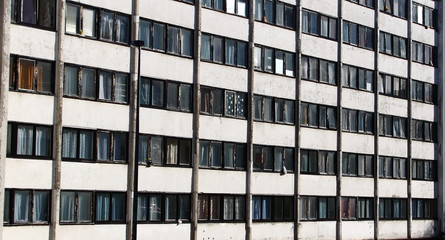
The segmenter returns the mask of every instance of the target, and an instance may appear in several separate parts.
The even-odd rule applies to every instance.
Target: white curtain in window
[[[97,156],[98,160],[110,160],[110,135],[107,133],[98,133],[98,137],[97,152]]]
[[[81,86],[82,92],[81,97],[86,98],[92,98],[92,99],[96,98],[96,71],[93,69],[82,68],[81,75]]]
[[[79,17],[80,17],[79,10],[80,7],[78,6],[68,4],[67,6],[66,15],[66,32],[76,34],[78,29]]]
[[[33,149],[33,128],[34,127],[30,126],[19,125],[17,128],[17,154],[20,155],[32,155]]]
[[[51,155],[50,150],[51,150],[50,145],[51,147],[51,133],[50,128],[44,127],[36,127],[36,156],[49,156]]]
[[[327,211],[327,199],[325,198],[320,198],[319,201],[319,208],[318,215],[319,213],[319,218],[323,219],[327,217],[326,215]]]
[[[228,13],[230,13],[234,14],[235,12],[235,0],[226,0],[226,12]]]
[[[150,95],[151,91],[150,85],[150,81],[145,79],[142,79],[141,83],[140,98],[140,104],[142,105],[146,105],[150,104],[150,99],[151,99]]]
[[[62,192],[61,195],[61,210],[60,208],[61,213],[60,218],[61,218],[60,222],[74,222],[75,220],[75,192]]]
[[[101,22],[100,23],[100,38],[102,39],[109,40],[113,40],[113,32],[114,18],[114,14],[105,12],[101,12],[100,17]]]
[[[91,215],[92,193],[90,192],[78,192],[78,221],[81,222],[91,222],[92,218]]]
[[[150,45],[151,26],[151,22],[143,20],[140,21],[139,30],[139,38],[144,41],[144,45],[145,47],[149,47]]]
[[[80,131],[79,138],[79,158],[82,159],[92,159],[93,157],[93,132],[85,131]]]
[[[223,214],[224,220],[233,220],[234,216],[234,211],[233,213],[234,205],[234,201],[233,197],[229,196],[225,196],[224,199],[224,212]]]
[[[167,30],[168,35],[167,44],[167,51],[173,53],[179,54],[179,35],[179,28],[175,27],[168,27],[168,32]]]
[[[128,17],[122,16],[117,16],[116,19],[116,41],[119,42],[125,43],[128,42]]]
[[[33,222],[44,222],[48,221],[48,204],[49,192],[47,191],[36,191],[34,192],[33,205]]]
[[[96,14],[95,10],[91,9],[83,8],[82,16],[83,30],[82,28],[84,36],[88,36],[95,37],[96,35]]]
[[[65,158],[76,158],[77,142],[77,135],[76,130],[73,130],[65,129],[63,132],[62,152],[62,157]]]
[[[259,197],[255,197],[252,199],[253,211],[253,219],[260,219],[261,217],[261,198]]]
[[[143,221],[147,220],[147,212],[148,196],[144,195],[140,196],[138,196],[138,201],[137,216],[137,220],[139,221]]]
[[[112,74],[110,73],[105,72],[101,72],[99,76],[99,99],[110,100],[111,100],[111,96],[112,80]]]
[[[14,202],[14,222],[28,222],[30,218],[29,219],[30,209],[30,191],[15,191]]]
[[[110,198],[109,194],[99,194],[101,193],[97,194],[96,203],[96,220],[99,221],[106,221],[110,219],[110,211],[109,213],[110,205]]]
[[[149,141],[149,137],[147,136],[140,136],[139,139],[139,157],[138,162],[141,163],[146,163],[148,159],[148,155]]]
[[[178,143],[176,140],[172,139],[168,139],[167,142],[167,164],[177,164],[178,148]]]
[[[116,102],[127,102],[127,88],[128,76],[125,74],[117,74],[115,75],[116,77],[115,91],[114,93]]]
[[[163,150],[162,143],[162,138],[160,137],[152,137],[151,140],[151,159],[154,164],[158,164],[158,165],[162,164],[162,148]]]
[[[78,68],[76,67],[65,66],[65,72],[64,91],[64,95],[75,96],[78,94]]]
[[[271,197],[263,197],[262,202],[262,219],[270,219],[271,217]]]
[[[161,199],[159,195],[153,195],[148,199],[150,199],[149,204],[150,211],[149,214],[150,218],[148,219],[151,221],[159,221],[161,216]]]
[[[235,65],[235,41],[231,40],[226,40],[226,46],[225,51],[226,56],[225,57],[226,63],[231,65]]]
[[[235,220],[240,220],[244,219],[244,197],[238,196],[236,197],[235,198]]]

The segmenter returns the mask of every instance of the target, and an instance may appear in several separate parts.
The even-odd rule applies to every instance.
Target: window
[[[422,102],[433,104],[435,104],[437,100],[436,101],[437,91],[437,85],[435,84],[431,84],[414,80],[412,80],[412,100]]]
[[[301,71],[301,79],[312,80],[318,82],[326,83],[336,85],[336,77],[337,79],[336,70],[336,63],[329,61],[306,56],[302,56]]]
[[[356,67],[354,66],[342,65],[342,83],[343,87],[353,88],[354,89],[358,89],[366,91],[373,92],[373,84],[374,72],[373,70],[369,70],[362,68]]]
[[[364,6],[371,8],[374,8],[374,0],[348,0],[348,1],[356,3],[361,5]]]
[[[56,8],[56,0],[11,0],[11,22],[20,23],[26,25],[41,27],[42,28],[53,29],[55,28]]]
[[[88,223],[92,222],[92,212],[93,192],[77,191],[61,191],[60,210],[60,223]]]
[[[241,143],[235,143],[210,141],[200,140],[199,153],[199,166],[203,168],[229,169],[244,170],[246,163],[246,145]]]
[[[337,129],[336,112],[336,107],[333,107],[302,102],[301,105],[300,120],[301,118],[300,125],[302,126],[306,126],[319,128],[332,129]]]
[[[247,43],[242,41],[222,37],[203,33],[202,35],[201,52],[201,60],[230,65],[241,67],[247,67]]]
[[[372,155],[357,154],[351,153],[343,153],[342,156],[342,175],[345,176],[350,176],[369,177],[373,177],[373,164],[374,164]]]
[[[63,128],[62,135],[62,158],[65,160],[76,160],[76,159],[88,161],[94,161],[94,155],[95,131],[89,130],[75,129],[67,128]]]
[[[388,75],[384,74],[380,74],[379,77],[379,93],[382,94],[396,97],[405,98],[407,97],[407,83],[406,79],[398,77]]]
[[[335,175],[336,173],[335,168],[336,170],[336,152],[332,151],[328,151],[306,150],[300,150],[300,172],[303,174],[320,174]]]
[[[290,172],[294,172],[294,149],[292,148],[279,147],[265,146],[254,145],[253,150],[253,171],[277,172],[281,172],[285,171]]]
[[[436,219],[437,217],[437,200],[435,199],[413,199],[412,202],[412,211],[413,211],[412,215],[413,219]]]
[[[412,139],[415,140],[423,141],[428,142],[436,142],[437,140],[437,127],[436,123],[413,119],[411,128],[412,132]]]
[[[246,93],[207,87],[203,86],[201,88],[201,108],[200,112],[206,114],[221,116],[241,118],[245,119],[247,115],[247,102]]]
[[[437,15],[437,10],[428,7],[414,2],[412,4],[412,22],[417,23],[430,28],[435,28],[435,26]]]
[[[345,220],[373,219],[373,199],[371,198],[346,197],[345,197],[341,197],[341,218]]]
[[[328,197],[308,196],[304,196],[299,198],[300,204],[300,217],[299,215],[300,220],[318,220],[322,221],[329,220],[336,220],[336,204],[335,197]]]
[[[143,48],[156,50],[157,51],[166,52],[171,54],[189,57],[193,57],[193,31],[188,29],[144,19],[140,19],[139,32],[140,39],[144,41],[144,45]]]
[[[37,125],[33,125],[21,123],[9,122],[8,125],[8,137],[7,141],[9,145],[8,146],[8,155],[12,157],[26,158],[50,159],[52,155],[52,127],[48,126]]]
[[[273,24],[287,28],[294,29],[295,13],[295,6],[288,4],[275,0],[255,0],[255,20],[260,21],[267,23]]]
[[[95,197],[95,222],[117,222],[124,223],[126,214],[126,193],[106,192],[96,192]]]
[[[141,106],[145,107],[149,107],[166,109],[170,110],[179,111],[190,112],[192,108],[192,85],[183,83],[153,79],[143,77],[141,80],[140,93],[140,102]]]
[[[264,96],[254,95],[254,119],[258,121],[273,122],[277,123],[294,124],[294,101],[292,100],[281,99],[269,97]]]
[[[219,11],[223,11],[227,13],[234,14],[241,16],[247,16],[247,0],[202,0],[202,6],[204,7],[213,9]]]
[[[51,196],[49,190],[36,190],[14,189],[5,189],[4,223],[9,224],[45,224],[50,222],[50,200]]]
[[[342,111],[342,131],[355,132],[370,134],[373,134],[374,122],[374,115],[373,113],[356,110],[347,109],[343,108]]]
[[[36,60],[36,59],[23,58],[18,56],[10,56],[10,67],[11,71],[10,76],[10,90],[15,90],[47,94],[54,94],[54,63],[49,61]]]
[[[371,28],[354,23],[346,21],[344,21],[343,28],[343,43],[348,43],[348,44],[368,49],[373,50],[374,48],[374,30]]]
[[[84,6],[68,3],[66,9],[66,23],[65,27],[66,33],[75,34],[87,37],[96,38],[97,34],[96,24],[97,14],[95,9]],[[128,30],[128,26],[127,27]]]
[[[174,138],[170,137],[154,136],[139,134],[139,158],[138,160],[139,164],[147,165],[149,166],[153,165],[160,166],[189,166],[191,162],[191,152],[192,148],[190,139]]]
[[[99,15],[99,39],[109,41],[120,43],[128,43],[130,35],[130,17],[128,16],[105,10],[100,10]]]
[[[399,199],[393,198],[395,199],[380,198],[379,211],[379,218],[382,220],[402,219],[406,219],[407,217],[407,204],[406,199]]]
[[[198,221],[216,221],[223,222],[240,221],[244,221],[245,217],[245,197],[238,195],[226,195],[204,194],[198,194]]]
[[[336,40],[337,19],[333,18],[315,12],[304,10],[302,12],[302,32],[322,37],[334,40]]]
[[[64,88],[64,96],[71,97],[76,97],[84,99],[89,99],[105,101],[110,101],[120,103],[128,103],[128,87],[129,77],[127,73],[120,73],[103,70],[100,70],[92,68],[69,65],[65,65]],[[97,93],[96,88],[98,91],[98,96]]]
[[[288,76],[293,77],[294,75],[294,53],[287,52],[280,50],[262,46],[257,45],[255,46],[254,63],[254,67],[256,70]]]
[[[388,157],[382,156],[378,158],[380,162],[379,169],[379,177],[382,178],[405,179],[406,179],[407,167],[407,162],[405,158]]]
[[[432,181],[437,179],[437,161],[421,160],[412,160],[412,179],[417,180],[425,180]]]
[[[167,222],[190,221],[190,194],[172,194],[150,193],[138,193],[137,220],[139,222],[162,222],[169,223]]]
[[[405,19],[407,16],[407,1],[405,0],[380,0],[380,11],[395,16],[400,17]]]
[[[293,221],[293,197],[281,196],[252,196],[252,209],[253,221]]]
[[[382,53],[406,59],[407,57],[407,50],[406,48],[407,42],[406,38],[400,37],[389,33],[381,32],[381,30],[379,35],[380,37],[380,53]]]
[[[407,132],[407,120],[406,118],[387,115],[380,114],[379,117],[379,134],[380,136],[384,136],[400,138],[406,138]]]
[[[121,132],[112,132],[108,131],[98,130],[96,133],[96,157],[97,161],[108,162],[125,163],[127,160],[127,133]]]
[[[413,61],[419,63],[428,65],[432,66],[436,66],[437,60],[437,48],[423,43],[413,41],[412,44],[412,55]]]

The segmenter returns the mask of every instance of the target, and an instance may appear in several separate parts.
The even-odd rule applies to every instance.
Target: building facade
[[[0,228],[2,239],[195,239],[410,239],[440,237],[444,231],[443,136],[443,42],[443,1],[423,0],[224,0],[10,0],[1,2],[0,115],[0,203],[4,224]]]

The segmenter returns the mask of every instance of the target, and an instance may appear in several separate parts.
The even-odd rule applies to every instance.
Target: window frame
[[[229,194],[215,194],[199,193],[198,197],[199,195],[198,205],[202,204],[200,205],[207,211],[204,213],[200,212],[201,207],[198,207],[198,222],[203,223],[222,223],[226,222],[233,223],[241,223],[245,222],[246,216],[245,195]],[[232,207],[233,215],[233,219],[225,219],[224,214],[225,207],[224,200],[226,198],[233,198],[233,209]],[[212,208],[211,199],[218,199],[216,206],[218,206],[217,213],[220,219],[212,219]],[[236,198],[240,198],[242,204],[238,210],[237,210],[235,202]],[[243,219],[236,219],[236,214],[240,214]],[[206,219],[200,218],[201,214],[206,214]],[[204,203],[201,199],[205,199]]]
[[[202,158],[201,153],[201,144],[203,143],[209,145],[208,152],[208,158],[206,159],[207,165],[203,165],[199,163],[199,169],[221,170],[240,171],[245,171],[247,168],[247,148],[245,143],[221,141],[200,139],[199,144],[199,153],[200,163]],[[227,144],[234,144],[234,154],[235,158],[233,162],[233,166],[225,166],[225,152]],[[212,144],[220,144],[221,147],[220,164],[217,166],[212,163],[214,163],[212,158],[213,156],[213,148]],[[243,165],[243,167],[237,166],[237,162],[238,158],[236,158],[238,147],[242,147],[245,146],[243,155],[241,158]]]
[[[138,225],[139,224],[176,224],[179,222],[189,223],[191,220],[191,198],[190,194],[179,193],[171,192],[139,192],[138,197],[142,196],[147,198],[147,208],[145,213],[148,219],[144,220],[137,220]],[[159,205],[161,206],[159,210],[160,212],[160,220],[149,220],[150,213],[149,200],[151,196],[160,196],[160,201]],[[175,205],[176,209],[176,216],[174,220],[168,219],[166,217],[166,202],[168,197],[175,197],[176,199]],[[189,201],[188,208],[184,210],[189,213],[187,218],[180,218],[180,211],[182,210],[180,200],[181,197]],[[137,200],[140,201],[140,199]]]
[[[405,198],[380,198],[380,202],[378,212],[379,210],[379,220],[406,220],[408,215],[408,208],[407,199]],[[399,217],[395,217],[394,214],[394,207],[397,200],[399,203]],[[401,211],[403,203],[404,203],[404,212]],[[388,202],[390,205],[389,207],[385,206]],[[391,213],[387,213],[387,211],[388,209]],[[391,216],[390,217],[386,217],[387,214]]]
[[[291,147],[272,146],[260,145],[255,144],[253,147],[253,153],[254,163],[253,172],[257,172],[283,173],[285,167],[287,173],[295,173],[295,148]],[[272,161],[270,168],[272,169],[267,169],[264,163],[265,157],[265,149],[271,150],[268,157],[273,157],[268,161]],[[286,151],[292,151],[292,155],[290,161],[286,161],[288,160],[286,156]],[[280,152],[281,149],[281,162],[282,163],[276,162],[280,160],[280,159],[277,159],[276,153]],[[255,149],[259,149],[261,151],[260,156],[256,156]],[[260,164],[259,168],[254,166],[256,161]],[[276,169],[277,165],[282,167],[280,169]]]
[[[9,204],[9,209],[4,208],[5,217],[7,212],[9,217],[9,221],[5,221],[3,218],[3,224],[6,226],[11,226],[34,225],[48,225],[52,222],[51,215],[51,205],[52,199],[51,195],[51,190],[45,189],[27,189],[9,188],[5,188],[5,198],[8,194],[10,199],[4,199],[5,205]],[[15,193],[18,192],[29,192],[29,198],[27,204],[29,208],[27,213],[28,217],[27,221],[14,220],[15,218]],[[47,202],[47,210],[46,215],[47,221],[34,221],[35,214],[34,205],[34,196],[36,192],[46,192],[48,197]]]
[[[302,149],[300,149],[300,174],[317,175],[335,176],[337,172],[337,160],[338,162],[337,152],[333,151],[322,150]],[[314,172],[310,170],[311,153],[316,155],[315,164],[316,168]],[[329,155],[333,156],[333,161],[332,165],[333,169],[329,170],[328,169],[328,159]],[[307,170],[303,167],[305,163],[303,162],[303,158],[307,153]],[[320,168],[320,164],[324,165],[324,167],[325,171],[324,171]],[[326,157],[325,162],[322,157],[325,153]]]
[[[259,62],[260,67],[258,66],[254,66],[254,70],[260,72],[277,75],[281,76],[286,77],[294,78],[296,73],[295,55],[296,54],[291,52],[283,50],[265,46],[263,45],[255,44],[255,52],[260,51],[261,53],[261,59],[254,59],[257,57],[254,53],[254,57],[253,61]],[[283,54],[283,68],[282,73],[276,71],[276,52],[282,52]],[[271,52],[270,59],[270,64],[271,69],[269,71],[267,68],[265,64],[266,58],[267,58],[266,54],[266,50]],[[287,61],[288,59],[292,59],[291,68],[292,66],[292,75],[288,74],[288,70]],[[288,58],[287,55],[291,55],[291,58]]]
[[[294,221],[293,210],[295,206],[293,196],[275,195],[253,195],[252,198],[252,221],[255,222],[289,222]],[[264,211],[263,207],[264,201],[267,199],[271,200],[270,201],[270,218],[265,218],[267,217],[263,216]],[[284,211],[285,207],[284,204],[285,198],[290,204],[291,205],[286,207],[290,207],[291,211],[290,210],[291,216],[286,218],[284,216]],[[254,199],[259,199],[260,204],[259,211],[259,218],[254,218],[255,212]],[[278,202],[281,198],[282,203],[283,217],[281,218],[279,217],[275,207],[277,206]]]
[[[300,220],[305,222],[316,221],[336,221],[337,219],[337,208],[336,203],[337,201],[335,196],[302,196],[298,199],[300,207],[299,212],[300,210],[299,216],[298,216]],[[322,198],[326,201],[326,213],[324,213],[325,217],[322,218],[320,212],[320,204]],[[309,211],[311,208],[307,207],[310,205],[310,201],[311,199],[316,201],[315,202],[316,206],[314,206],[315,213],[315,217],[310,217]],[[330,202],[332,203],[333,200],[333,209],[329,209]],[[334,211],[333,216],[334,217],[329,217],[330,211]]]
[[[202,54],[199,60],[203,62],[214,63],[222,65],[240,68],[247,69],[248,67],[248,59],[247,50],[248,50],[247,46],[248,46],[247,42],[240,40],[236,39],[208,33],[202,33],[202,35],[210,38],[209,42],[210,46],[209,53],[209,59],[202,58]],[[226,53],[227,43],[228,39],[229,41],[233,41],[235,42],[235,46],[234,48],[236,53],[234,54],[234,58],[235,64],[231,64],[227,62]],[[220,52],[221,50],[221,61],[215,60],[214,55],[214,40],[217,39],[221,39],[221,47]],[[245,48],[244,51],[244,55],[245,65],[241,65],[238,61],[238,44],[241,44],[240,43],[244,44]],[[201,46],[201,52],[204,45],[203,43]]]
[[[7,142],[11,142],[10,149],[8,149],[6,154],[7,158],[22,158],[31,159],[48,160],[52,160],[53,150],[53,141],[52,137],[53,133],[53,125],[38,125],[29,123],[15,122],[8,122],[8,131],[13,131],[8,133],[8,137],[10,137]],[[33,134],[32,135],[32,154],[19,154],[17,149],[18,133],[18,126],[32,127]],[[45,128],[50,131],[49,140],[49,145],[47,150],[50,155],[37,155],[36,150],[37,141],[36,134],[36,128]]]
[[[52,31],[56,31],[57,20],[58,20],[56,8],[57,10],[58,6],[57,1],[51,0],[36,0],[35,3],[35,19],[34,19],[36,23],[29,23],[24,21],[23,18],[23,0],[12,0],[11,3],[11,15],[10,17],[11,23],[17,24],[29,27],[32,27],[40,29]],[[39,16],[40,18],[42,13],[43,14],[40,10],[41,1],[53,2],[52,17],[52,21],[49,26],[45,26],[44,23],[40,23],[40,21]]]
[[[254,121],[261,122],[290,125],[295,125],[295,100],[289,99],[277,98],[275,97],[262,95],[254,94],[254,98],[259,99],[261,99],[261,109],[258,109],[261,116],[258,118],[254,115],[253,117]],[[265,113],[266,115],[265,106],[265,99],[267,99],[271,100],[271,112],[272,120],[265,119]],[[294,117],[290,120],[288,120],[287,115],[286,108],[287,110],[286,105],[288,103],[292,103],[293,107],[292,108],[292,114],[288,115]],[[277,118],[277,105],[275,104],[279,104],[280,112],[279,116],[280,115],[283,120],[282,121],[278,119]],[[254,113],[256,110],[257,106],[255,103],[254,108]]]
[[[300,105],[300,126],[303,127],[315,128],[327,130],[338,130],[337,107],[335,106],[323,105],[306,102],[301,102]],[[320,126],[320,108],[324,108],[322,107],[326,108],[326,126]],[[330,127],[329,118],[329,111],[333,111],[335,112],[331,115],[335,117],[335,127]],[[311,107],[316,109],[316,115],[315,120],[311,119],[310,109]],[[311,125],[312,120],[313,121],[315,121],[316,125]],[[307,111],[305,111],[305,108],[307,108]]]
[[[372,51],[374,51],[375,47],[375,43],[376,41],[374,38],[374,29],[366,26],[345,20],[343,20],[343,36],[342,43],[345,44],[356,47]],[[354,37],[357,42],[356,43],[352,42],[351,41],[351,37],[353,33],[351,30],[351,26],[352,26],[356,29],[355,36]],[[360,33],[360,29],[364,29],[365,36],[361,37]],[[364,42],[364,44],[359,43],[361,38]],[[368,40],[372,40],[369,43]]]
[[[219,88],[207,86],[202,85],[200,89],[201,95],[201,102],[207,100],[203,97],[207,94],[209,94],[208,102],[209,106],[203,108],[205,104],[201,104],[199,114],[205,115],[223,117],[239,119],[247,119],[247,93],[233,90]],[[222,106],[218,106],[222,109],[222,114],[215,113],[214,108],[215,110],[214,104],[216,104],[214,100],[215,92],[218,91],[222,94],[221,102]],[[232,115],[228,114],[227,95],[230,93],[234,94],[234,98],[233,109],[234,114]],[[244,116],[238,114],[239,109],[238,106],[238,96],[242,96],[244,109],[243,107],[242,111]],[[203,91],[207,91],[207,93],[203,93]]]
[[[306,32],[304,26],[302,26],[302,33],[334,41],[337,41],[338,36],[337,38],[338,19],[334,17],[330,16],[320,13],[307,9],[303,8],[301,14],[303,19],[304,18],[306,13],[308,15],[306,22],[308,26],[307,28],[309,31]],[[308,14],[312,14],[316,15],[317,19],[317,33],[313,33],[308,29],[310,29],[312,23],[311,22],[311,18]],[[322,35],[322,18],[327,18],[327,36]],[[331,24],[331,20],[335,21],[335,29],[331,29],[332,25]],[[306,23],[304,22],[306,21],[302,20],[302,24]],[[334,37],[330,36],[334,35]]]

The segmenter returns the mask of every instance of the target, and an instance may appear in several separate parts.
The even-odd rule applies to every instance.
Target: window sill
[[[35,28],[41,30],[49,31],[51,32],[55,32],[53,33],[57,32],[56,28],[55,27],[53,28],[42,26],[35,24],[31,24],[20,22],[18,22],[11,20],[11,24],[14,25],[22,26],[27,27]]]
[[[48,96],[54,96],[54,93],[43,92],[39,92],[35,90],[27,89],[13,88],[8,89],[13,92],[24,93],[34,94]]]
[[[129,103],[127,102],[117,102],[110,100],[101,99],[83,98],[76,96],[70,96],[64,95],[63,98],[74,99],[78,100],[91,101],[101,103],[106,103],[122,105],[129,105]]]

